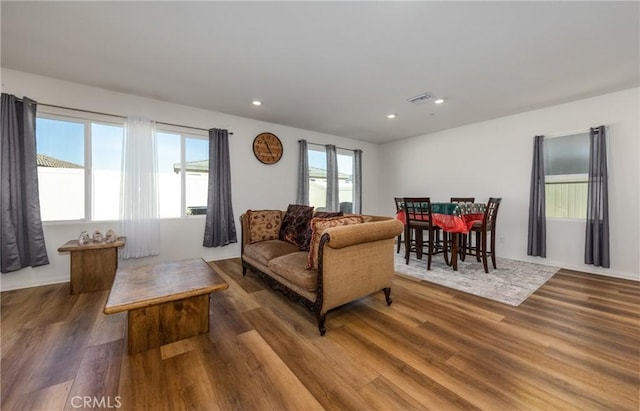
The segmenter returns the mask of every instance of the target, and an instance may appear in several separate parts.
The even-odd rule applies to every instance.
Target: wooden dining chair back
[[[498,211],[501,203],[502,198],[495,198],[491,197],[487,203],[482,222],[478,222],[473,225],[471,230],[475,232],[476,242],[474,250],[468,250],[470,254],[475,255],[478,261],[482,261],[485,272],[488,273],[488,257],[491,257],[493,268],[497,269],[495,252],[496,234],[496,227]],[[488,237],[490,233],[490,242],[488,242]]]
[[[402,197],[394,197],[395,204],[396,208],[396,213],[402,211],[404,206],[403,199]],[[399,234],[397,238],[397,251],[395,252],[399,253],[402,242],[402,234]]]
[[[471,241],[468,235],[462,233],[459,240],[459,250],[460,260],[464,261],[468,250],[471,245]],[[473,204],[475,201],[475,197],[451,197],[450,200],[451,203],[469,203]]]
[[[451,203],[474,203],[475,201],[475,197],[451,197],[450,200]]]
[[[431,205],[430,197],[405,197],[403,200],[406,220],[405,237],[405,260],[408,265],[410,257],[410,252],[415,251],[418,259],[421,259],[426,249],[427,257],[427,269],[430,270],[431,266],[432,256],[440,252],[446,253],[446,248],[442,243],[438,242],[438,235],[439,227],[433,225]],[[427,233],[427,238],[425,242],[424,235],[425,230]],[[413,241],[411,234],[413,232]]]

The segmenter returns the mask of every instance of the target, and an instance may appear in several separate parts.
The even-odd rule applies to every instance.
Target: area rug
[[[557,272],[560,268],[502,258],[497,258],[497,269],[493,269],[489,260],[489,274],[485,273],[482,263],[477,261],[475,257],[467,257],[465,261],[458,261],[458,271],[454,271],[451,267],[446,265],[442,253],[432,257],[432,263],[431,270],[426,270],[427,260],[425,255],[421,261],[412,252],[409,264],[405,265],[404,250],[403,247],[395,257],[395,268],[396,272],[471,294],[514,306],[518,306]]]

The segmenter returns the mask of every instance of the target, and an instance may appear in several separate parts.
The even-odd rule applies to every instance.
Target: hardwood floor
[[[381,292],[330,312],[327,319],[327,334],[320,338],[314,318],[302,307],[266,287],[252,272],[242,277],[239,258],[211,263],[230,285],[229,289],[212,295],[209,333],[134,355],[127,355],[125,333],[126,314],[102,314],[108,291],[69,295],[69,283],[2,292],[1,379],[2,410],[68,410],[93,408],[135,410],[446,410],[639,410],[640,283],[562,270],[517,308],[398,275],[392,290],[393,305],[387,307]]]

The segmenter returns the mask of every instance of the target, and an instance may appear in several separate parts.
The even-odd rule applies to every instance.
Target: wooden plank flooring
[[[2,410],[63,410],[86,409],[170,410],[639,410],[640,316],[640,283],[562,270],[517,308],[406,277],[396,276],[392,291],[393,305],[386,306],[382,291],[328,313],[326,336],[320,338],[314,318],[305,309],[266,287],[252,272],[242,277],[239,258],[210,263],[230,285],[229,289],[212,295],[210,332],[129,357],[125,340],[126,312],[106,316],[102,313],[108,291],[69,296],[69,283],[5,292],[1,294],[1,380]]]

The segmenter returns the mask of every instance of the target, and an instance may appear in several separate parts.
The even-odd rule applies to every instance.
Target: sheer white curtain
[[[126,244],[120,256],[125,259],[156,255],[160,254],[160,227],[158,197],[158,179],[157,146],[155,128],[155,123],[150,120],[138,117],[128,117],[126,120],[122,159],[122,179],[120,201],[121,234],[127,237]]]

